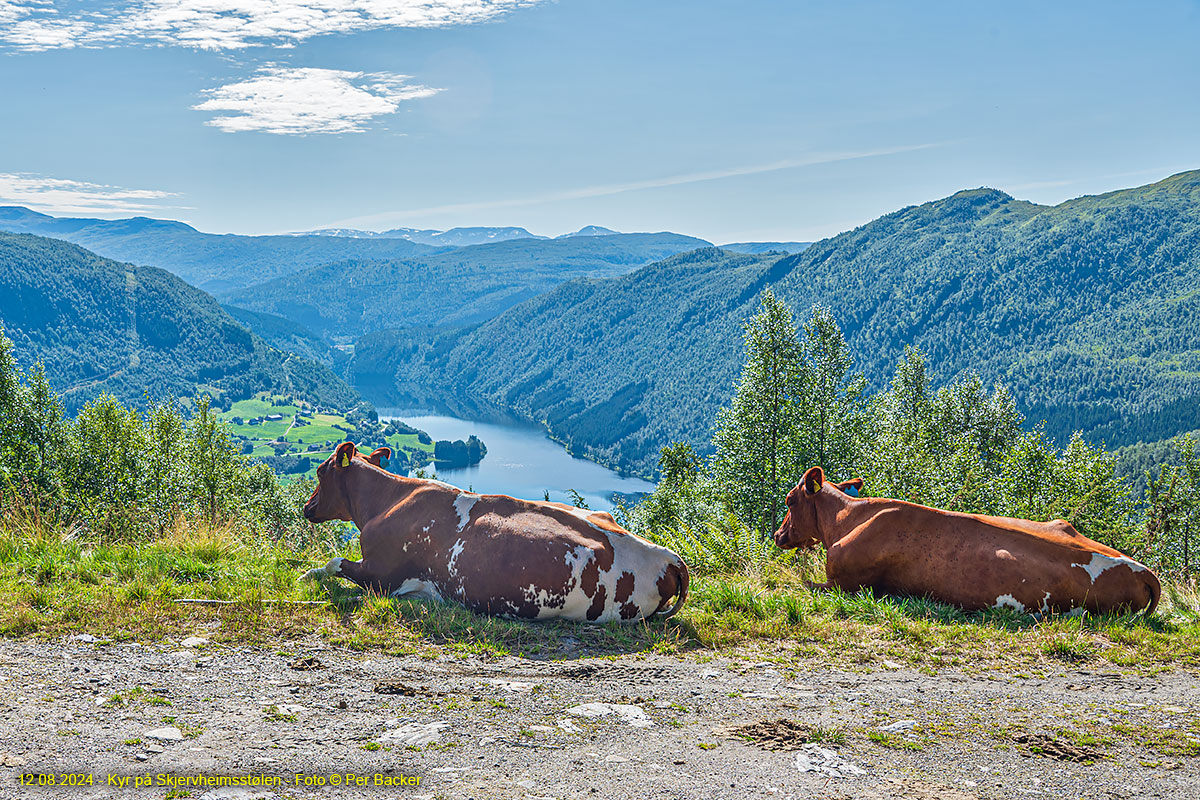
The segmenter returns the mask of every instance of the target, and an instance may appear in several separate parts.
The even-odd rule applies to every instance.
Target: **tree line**
[[[182,518],[200,519],[210,524],[237,522],[256,534],[301,545],[318,535],[317,529],[302,518],[298,510],[313,488],[312,480],[282,484],[266,464],[244,458],[227,425],[220,421],[208,396],[197,397],[190,415],[175,401],[153,402],[140,411],[103,392],[85,404],[74,418],[64,416],[62,402],[49,383],[40,362],[25,372],[17,367],[11,342],[0,330],[0,514],[23,512],[97,539],[146,541],[162,535]]]
[[[971,373],[936,391],[932,389],[929,360],[918,348],[906,348],[886,389],[869,395],[863,375],[855,371],[849,347],[830,310],[815,304],[807,322],[798,330],[790,308],[766,289],[758,312],[745,324],[744,365],[731,400],[716,414],[711,456],[703,458],[686,442],[661,449],[657,490],[624,517],[634,531],[654,536],[665,529],[700,538],[744,539],[744,528],[764,542],[784,518],[786,496],[807,468],[820,465],[832,480],[864,477],[864,495],[894,498],[955,511],[1042,520],[1067,519],[1084,535],[1137,556],[1167,571],[1193,571],[1198,560],[1195,542],[1200,524],[1200,455],[1190,433],[1171,442],[1170,458],[1147,469],[1140,493],[1129,476],[1118,474],[1116,456],[1090,444],[1077,432],[1059,447],[1040,424],[1028,429],[1011,393],[1001,385],[988,392],[979,376]]]

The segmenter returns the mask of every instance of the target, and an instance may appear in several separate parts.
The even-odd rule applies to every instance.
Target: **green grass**
[[[925,749],[921,743],[902,738],[898,735],[876,731],[871,731],[867,733],[867,738],[874,743],[884,748],[901,750],[918,751]]]
[[[356,541],[341,550],[326,544],[304,551],[253,538],[235,526],[182,525],[161,539],[144,544],[88,542],[13,514],[0,519],[0,635],[49,637],[84,632],[112,642],[187,637],[202,628],[213,643],[273,642],[314,632],[340,647],[396,653],[424,653],[433,645],[464,654],[556,655],[565,636],[580,640],[588,654],[636,652],[714,652],[747,647],[762,656],[788,662],[807,657],[862,670],[882,669],[884,660],[930,672],[943,668],[1035,673],[1054,668],[1100,665],[1145,672],[1200,665],[1200,602],[1194,589],[1171,584],[1158,613],[1148,619],[1133,615],[1035,620],[1008,610],[969,613],[921,598],[876,598],[868,592],[810,591],[801,582],[815,567],[803,559],[788,567],[772,566],[761,575],[694,575],[689,601],[677,617],[626,624],[530,623],[477,615],[460,606],[370,595],[341,580],[318,585],[297,580],[301,573],[335,555],[358,558]],[[136,689],[112,699],[111,704],[170,702]],[[228,605],[178,604],[180,597],[233,601]],[[324,600],[318,605],[291,605],[290,600]]]

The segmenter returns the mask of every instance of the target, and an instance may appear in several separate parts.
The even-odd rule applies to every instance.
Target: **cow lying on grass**
[[[636,620],[656,614],[674,615],[686,600],[689,572],[681,557],[620,528],[610,515],[555,503],[525,501],[502,495],[478,495],[435,481],[399,477],[380,467],[392,455],[389,448],[379,448],[366,458],[348,441],[317,468],[318,486],[302,510],[308,521],[351,520],[360,529],[361,562],[338,558],[304,576],[309,579],[344,577],[365,588],[397,595],[417,595],[439,600],[456,600],[476,612],[531,619],[555,618],[595,622]]]
[[[881,593],[925,596],[969,610],[1007,607],[1030,614],[1138,611],[1153,612],[1160,597],[1160,582],[1150,570],[1116,550],[1082,536],[1066,521],[1041,522],[944,511],[901,501],[878,498],[857,499],[826,480],[820,467],[813,467],[787,497],[788,512],[774,539],[781,549],[825,544],[827,583],[812,588],[839,588],[851,592],[867,586]]]

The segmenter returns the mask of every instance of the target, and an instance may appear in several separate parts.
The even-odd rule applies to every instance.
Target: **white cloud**
[[[203,112],[229,112],[209,120],[208,124],[227,132],[259,131],[277,134],[332,134],[362,132],[364,124],[373,118],[395,112],[401,102],[432,96],[441,90],[407,83],[409,76],[387,73],[371,73],[315,68],[289,68],[272,66],[260,69],[254,77],[207,91],[209,99],[192,107]]]
[[[165,191],[135,189],[64,179],[53,178],[26,173],[0,173],[0,201],[21,205],[40,210],[62,213],[108,213],[141,212],[165,208],[156,202],[176,195]]]
[[[103,10],[60,12],[52,0],[0,0],[0,41],[21,50],[43,50],[79,46],[98,47],[147,42],[214,50],[238,49],[258,45],[285,46],[324,34],[344,33],[383,28],[434,28],[485,22],[519,8],[535,5],[548,0],[132,0],[118,1]]]

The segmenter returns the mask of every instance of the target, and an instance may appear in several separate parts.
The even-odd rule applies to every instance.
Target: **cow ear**
[[[806,472],[803,479],[803,483],[808,494],[815,494],[819,492],[824,482],[824,474],[821,467],[813,467]]]
[[[863,486],[863,478],[854,478],[853,480],[847,481],[843,484],[843,491],[851,497],[858,497]]]
[[[338,467],[346,467],[350,464],[357,452],[355,444],[348,441],[341,444],[337,449],[335,462]]]
[[[370,463],[378,467],[386,468],[392,456],[393,452],[391,448],[386,446],[375,449],[367,458]]]

